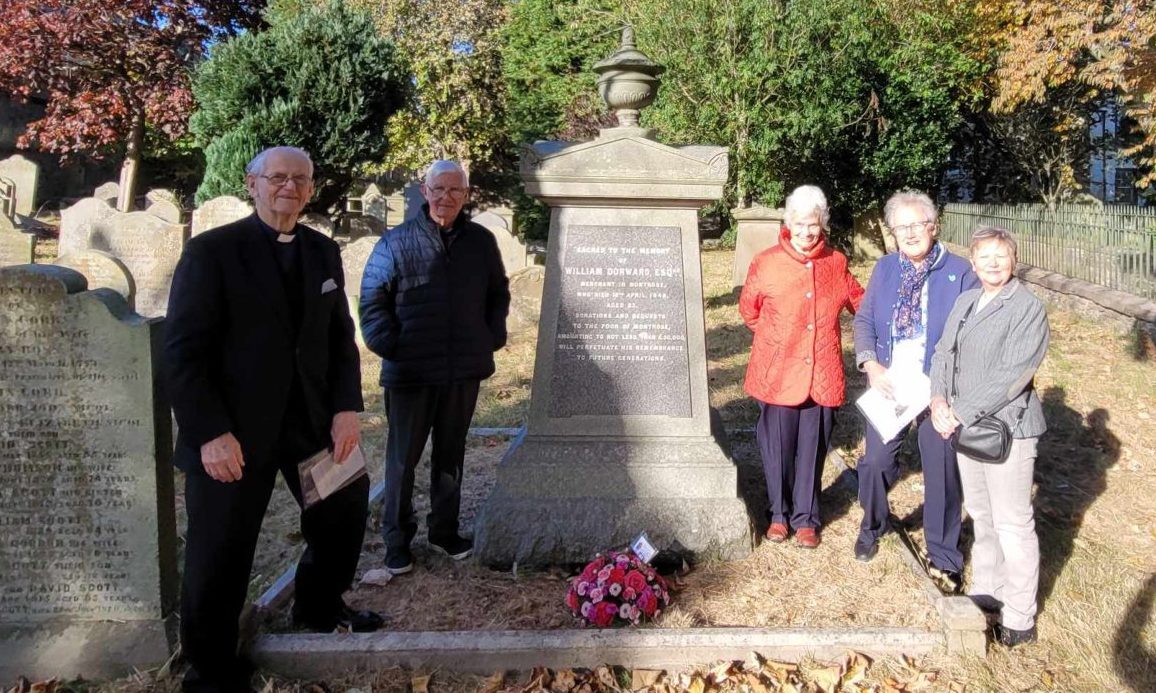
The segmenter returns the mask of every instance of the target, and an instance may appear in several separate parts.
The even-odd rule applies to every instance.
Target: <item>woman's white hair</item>
[[[920,210],[927,221],[931,223],[937,223],[938,217],[938,209],[930,197],[923,192],[907,189],[893,193],[884,206],[884,214],[885,222],[889,229],[895,226],[894,218],[900,208],[915,208]]]
[[[286,146],[277,146],[265,149],[256,155],[247,165],[245,170],[246,174],[255,176],[263,174],[266,161],[269,155],[276,153],[291,154],[303,158],[309,165],[310,176],[312,176],[314,170],[314,166],[310,156],[306,151],[298,147]]]
[[[812,214],[816,214],[824,231],[829,228],[830,213],[827,198],[823,192],[818,186],[810,185],[802,185],[793,190],[786,199],[785,204],[784,221],[789,227],[793,222]]]
[[[465,186],[469,188],[469,182],[468,175],[462,166],[457,162],[450,160],[436,160],[430,165],[426,171],[422,182],[429,185],[435,178],[443,174],[454,172],[460,174]]]

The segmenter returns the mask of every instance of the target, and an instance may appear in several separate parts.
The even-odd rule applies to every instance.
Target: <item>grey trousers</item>
[[[1002,464],[990,464],[978,462],[962,454],[957,455],[959,471],[963,490],[963,505],[973,522],[975,539],[971,554],[972,578],[969,594],[974,597],[990,597],[1002,604],[1000,622],[1009,629],[1028,630],[1035,624],[1039,578],[1039,547],[1035,526],[1031,496],[1038,438],[1014,439],[1008,460]]]

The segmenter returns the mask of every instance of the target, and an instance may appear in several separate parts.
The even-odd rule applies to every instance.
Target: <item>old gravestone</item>
[[[116,215],[109,227],[97,227],[90,238],[90,248],[106,252],[120,260],[128,269],[136,288],[135,311],[144,317],[157,317],[165,315],[173,276],[186,239],[187,227],[168,223],[146,212],[133,212]]]
[[[58,257],[54,264],[74,270],[84,276],[89,290],[101,288],[110,289],[122,297],[130,309],[135,309],[135,284],[129,270],[120,260],[108,253],[90,249],[71,253]]]
[[[313,229],[331,238],[334,236],[335,228],[333,222],[327,217],[321,214],[311,212],[301,215],[298,220],[298,223]]]
[[[511,296],[510,312],[506,322],[509,333],[516,333],[526,331],[537,326],[540,320],[545,274],[545,267],[533,265],[509,274],[509,288]]]
[[[485,227],[491,231],[498,243],[506,273],[509,275],[528,266],[526,246],[512,233],[507,219],[491,211],[485,211],[473,217],[472,221]]]
[[[540,142],[524,150],[520,172],[527,193],[552,207],[545,284],[528,423],[498,466],[496,485],[474,525],[478,560],[495,566],[584,563],[596,552],[626,545],[644,530],[659,549],[678,550],[690,559],[737,558],[749,553],[752,543],[751,519],[738,493],[737,473],[720,420],[709,406],[697,210],[722,196],[729,166],[726,148],[708,146],[671,147],[655,142],[651,131],[637,127],[637,110],[619,109],[620,127],[603,130],[597,139],[585,143]]]
[[[30,216],[35,210],[39,172],[39,166],[34,162],[21,155],[17,154],[0,161],[0,177],[7,178],[15,183],[16,194],[15,213],[24,216]]]
[[[97,229],[110,230],[114,219],[120,214],[107,202],[94,197],[81,199],[71,206],[61,211],[61,218],[58,241],[58,255],[67,255],[90,248],[93,232]]]
[[[387,221],[388,217],[388,202],[386,198],[375,184],[370,184],[361,199],[361,213],[366,216],[375,218],[384,225]]]
[[[21,231],[7,216],[0,214],[0,266],[4,266],[30,263],[34,262],[36,235]]]
[[[342,218],[341,222],[342,232],[352,241],[367,237],[378,238],[386,231],[385,222],[373,216],[351,213],[346,213]]]
[[[68,269],[46,265],[27,265],[0,269],[0,410],[5,418],[0,437],[0,680],[12,681],[22,674],[36,680],[52,677],[113,677],[165,663],[173,643],[170,617],[177,592],[170,417],[155,380],[159,324],[132,315],[118,296],[108,291],[85,291],[84,277]]]
[[[98,186],[94,191],[92,196],[93,198],[107,202],[110,206],[115,207],[120,194],[120,187],[118,183],[114,181],[109,181]]]
[[[362,353],[362,362],[363,378],[376,380],[376,375],[380,373],[380,360],[369,351],[363,340],[358,315],[358,305],[361,280],[368,259],[380,236],[367,236],[351,242],[344,246],[341,253],[345,282],[345,292],[355,326],[357,344]]]
[[[233,196],[221,196],[209,200],[193,211],[191,223],[191,235],[194,236],[207,230],[240,220],[252,214],[254,210],[250,203]]]
[[[732,272],[732,286],[739,287],[745,283],[749,267],[755,256],[767,249],[778,244],[784,216],[784,210],[757,205],[750,207],[731,210],[737,226],[736,241]]]
[[[173,199],[159,195],[156,199],[151,199],[145,211],[169,223],[181,223],[183,219],[183,211],[178,203]]]

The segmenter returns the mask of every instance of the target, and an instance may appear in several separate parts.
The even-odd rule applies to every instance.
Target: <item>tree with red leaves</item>
[[[0,0],[0,90],[18,99],[41,98],[47,102],[45,117],[31,123],[19,140],[20,147],[36,147],[68,157],[83,154],[99,157],[123,155],[119,209],[130,210],[147,127],[173,141],[186,133],[188,117],[194,105],[189,85],[191,69],[214,39],[261,26],[262,0],[249,2],[173,0]]]

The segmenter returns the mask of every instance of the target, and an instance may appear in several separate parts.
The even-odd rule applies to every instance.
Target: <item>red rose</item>
[[[591,620],[595,626],[602,627],[610,626],[618,612],[618,606],[609,602],[601,602],[595,606]]]
[[[603,561],[599,558],[587,564],[580,577],[583,581],[590,582],[594,581],[598,572],[603,565]]]
[[[647,585],[647,581],[644,575],[638,571],[632,570],[625,574],[625,583],[626,587],[631,588],[636,594],[641,592]]]
[[[648,586],[641,591],[635,603],[643,613],[648,616],[652,616],[657,608],[657,599],[653,591]]]
[[[610,572],[607,582],[610,584],[616,584],[621,585],[624,583],[625,571],[619,568],[613,568]]]
[[[573,611],[577,612],[579,605],[579,599],[574,589],[570,589],[567,593],[565,600],[566,605]]]

